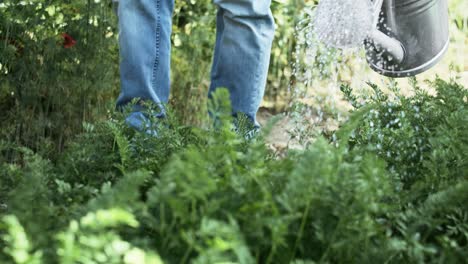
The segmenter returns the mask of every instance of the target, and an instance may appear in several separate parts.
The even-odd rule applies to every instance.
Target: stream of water
[[[364,49],[364,42],[375,25],[375,20],[373,14],[373,6],[371,0],[321,0],[320,5],[308,8],[303,12],[304,18],[296,27],[297,41],[293,71],[294,80],[291,84],[289,91],[291,95],[291,118],[297,122],[294,126],[302,128],[294,132],[296,138],[306,138],[318,133],[326,133],[337,128],[338,124],[346,119],[346,113],[349,107],[342,99],[340,92],[340,86],[343,82],[350,83],[359,83],[365,86],[366,76],[361,75],[367,67]]]

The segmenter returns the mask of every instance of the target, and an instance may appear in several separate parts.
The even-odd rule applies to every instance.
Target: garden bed
[[[0,164],[1,242],[0,262],[8,263],[323,263],[462,263],[468,258],[468,183],[467,90],[454,82],[437,79],[431,84],[437,92],[433,95],[427,94],[414,83],[414,95],[409,97],[383,93],[377,86],[373,86],[374,96],[367,99],[357,98],[347,85],[341,88],[354,108],[348,121],[329,137],[318,136],[301,150],[286,150],[280,160],[265,144],[262,137],[249,142],[232,131],[226,92],[217,92],[211,110],[224,120],[222,127],[208,130],[179,126],[175,120],[168,120],[170,126],[162,126],[159,139],[126,129],[119,116],[107,122],[86,125],[86,132],[69,144],[62,158],[50,162],[29,150],[3,142],[0,150],[15,157],[14,161],[3,160]]]

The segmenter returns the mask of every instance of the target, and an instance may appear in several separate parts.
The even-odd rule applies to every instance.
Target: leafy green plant
[[[0,228],[0,261],[7,263],[84,263],[92,261],[99,263],[206,263],[220,262],[257,263],[457,263],[466,259],[468,250],[466,155],[467,143],[463,133],[466,104],[466,90],[458,84],[437,79],[433,84],[437,90],[437,94],[428,94],[417,89],[415,94],[407,97],[386,95],[373,85],[375,96],[368,98],[359,98],[347,87],[342,88],[357,108],[331,141],[320,136],[304,150],[290,151],[280,159],[269,151],[261,136],[249,141],[235,131],[231,117],[228,92],[222,89],[215,93],[208,107],[217,121],[208,129],[181,127],[176,119],[170,119],[161,125],[161,137],[150,137],[124,127],[122,113],[104,123],[86,126],[85,132],[67,149],[63,158],[53,163],[24,148],[16,149],[18,159],[13,163],[7,159],[1,161],[1,184],[9,184],[1,198],[8,210],[0,211],[3,221]],[[405,151],[413,149],[415,124],[422,127],[419,135],[425,149],[418,154],[424,158],[413,165],[406,163],[416,161],[386,157],[386,151]],[[385,134],[382,149],[375,146],[381,140],[376,131]],[[3,149],[16,148],[3,143]],[[376,116],[376,108],[383,113]]]
[[[89,213],[78,221],[72,221],[67,230],[57,235],[59,243],[57,254],[59,258],[58,262],[66,264],[79,263],[139,263],[143,264],[148,263],[162,263],[158,256],[154,254],[148,253],[138,248],[134,247],[129,243],[121,239],[114,231],[110,231],[109,229],[124,225],[134,228],[138,227],[138,223],[134,216],[124,210],[114,208],[106,210],[100,210],[93,213]]]
[[[343,85],[342,89],[348,98],[361,114],[354,117],[360,119],[357,123],[350,123],[353,129],[351,132],[350,141],[351,146],[373,152],[387,162],[389,170],[393,172],[402,184],[400,189],[407,191],[410,199],[420,199],[413,192],[423,196],[438,186],[450,185],[454,182],[467,177],[467,162],[468,144],[466,135],[467,123],[467,104],[468,93],[466,89],[453,81],[447,82],[438,78],[430,84],[435,88],[437,94],[431,95],[418,87],[416,80],[413,81],[414,96],[408,97],[401,96],[396,85],[389,88],[395,92],[390,95],[384,93],[375,84],[369,84],[374,91],[374,95],[366,100],[362,100],[353,95],[349,87]]]
[[[6,243],[6,247],[2,250],[7,254],[8,254],[15,263],[22,264],[37,264],[41,263],[41,259],[42,255],[41,252],[36,252],[32,253],[32,249],[31,244],[23,228],[15,216],[5,216],[2,220],[4,226],[0,225],[0,227],[6,228],[7,234],[3,236]]]

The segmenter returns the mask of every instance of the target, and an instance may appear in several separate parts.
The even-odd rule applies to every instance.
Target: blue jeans
[[[227,88],[230,92],[233,114],[243,113],[256,124],[256,114],[264,94],[275,27],[274,21],[270,8],[271,0],[213,0],[218,7],[217,20],[217,32],[211,76],[211,84],[208,95],[221,86]],[[120,0],[118,9],[119,23],[119,38],[121,62],[120,66],[121,80],[121,93],[117,102],[117,106],[124,106],[136,98],[145,101],[149,100],[161,106],[167,104],[169,98],[170,82],[170,65],[172,14],[174,7],[174,0]]]

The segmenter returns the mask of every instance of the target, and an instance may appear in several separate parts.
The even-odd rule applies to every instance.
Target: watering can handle
[[[387,52],[392,55],[392,56],[398,64],[403,61],[405,57],[405,51],[403,45],[397,40],[388,36],[377,28],[384,0],[373,0],[372,5],[373,3],[373,29],[369,36],[373,41],[376,44],[382,48]]]

